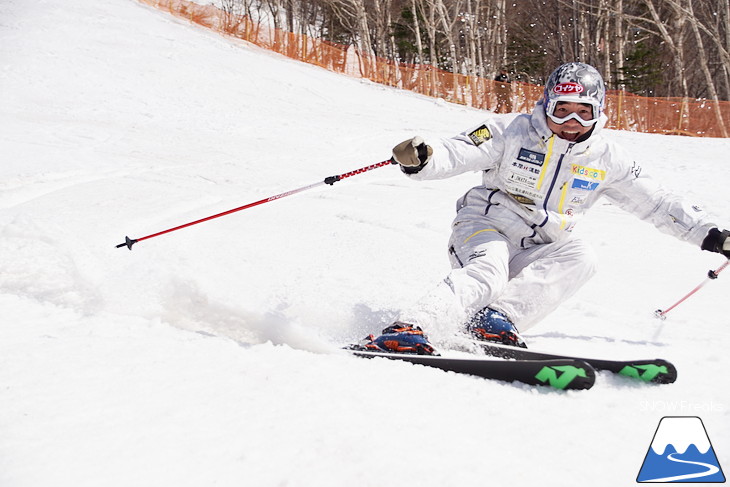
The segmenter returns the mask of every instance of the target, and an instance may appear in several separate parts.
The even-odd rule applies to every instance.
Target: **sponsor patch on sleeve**
[[[475,146],[478,146],[492,138],[491,132],[484,123],[473,131],[467,134],[470,139]]]

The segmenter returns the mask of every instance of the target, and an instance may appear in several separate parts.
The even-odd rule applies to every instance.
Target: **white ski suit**
[[[617,206],[651,223],[662,231],[699,246],[713,225],[701,209],[664,190],[652,180],[632,158],[612,142],[605,140],[600,133],[607,119],[603,114],[587,140],[575,143],[558,137],[548,128],[542,104],[538,104],[531,115],[520,115],[508,124],[499,119],[491,119],[478,127],[451,138],[429,143],[434,151],[432,159],[410,178],[421,180],[445,178],[470,171],[483,171],[483,184],[470,190],[457,201],[457,212],[449,245],[449,254],[453,269],[446,280],[467,316],[487,306],[509,315],[520,331],[528,329],[578,290],[595,273],[595,258],[590,246],[570,234],[577,223],[602,196]]]

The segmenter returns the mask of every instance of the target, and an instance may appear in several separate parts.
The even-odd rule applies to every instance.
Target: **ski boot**
[[[401,322],[394,322],[392,325],[384,329],[381,335],[376,338],[372,335],[368,336],[360,346],[365,350],[376,352],[392,352],[425,355],[438,355],[430,343],[420,327]]]
[[[466,328],[469,333],[478,340],[492,342],[523,348],[527,348],[525,342],[514,325],[507,316],[497,311],[490,308],[485,308],[480,311],[467,323]]]

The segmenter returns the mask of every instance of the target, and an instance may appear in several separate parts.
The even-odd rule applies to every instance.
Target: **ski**
[[[370,358],[382,358],[407,362],[414,364],[437,368],[441,370],[510,382],[519,382],[531,385],[543,385],[562,390],[575,389],[590,389],[595,381],[595,370],[589,364],[582,360],[569,358],[560,358],[545,360],[508,360],[484,358],[464,358],[369,351],[365,350],[349,349],[348,351],[357,357]]]
[[[567,355],[544,352],[493,343],[487,343],[473,339],[473,342],[481,347],[487,355],[496,357],[520,360],[535,360],[539,361],[561,359],[569,359],[582,361],[589,364],[596,370],[608,371],[619,375],[636,379],[647,382],[662,384],[667,384],[675,382],[677,378],[677,370],[673,364],[664,359],[612,360],[578,357]]]

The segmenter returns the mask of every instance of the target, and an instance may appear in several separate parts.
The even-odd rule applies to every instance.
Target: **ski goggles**
[[[591,113],[589,118],[584,118],[587,114],[580,115],[576,112],[571,113],[564,117],[559,117],[554,114],[555,110],[557,107],[558,103],[563,102],[572,101],[574,100],[556,99],[550,101],[547,106],[546,113],[549,118],[555,123],[560,125],[572,119],[577,121],[584,127],[589,127],[595,124],[599,118],[600,111],[597,103],[586,100],[575,101],[578,103],[591,105]]]

